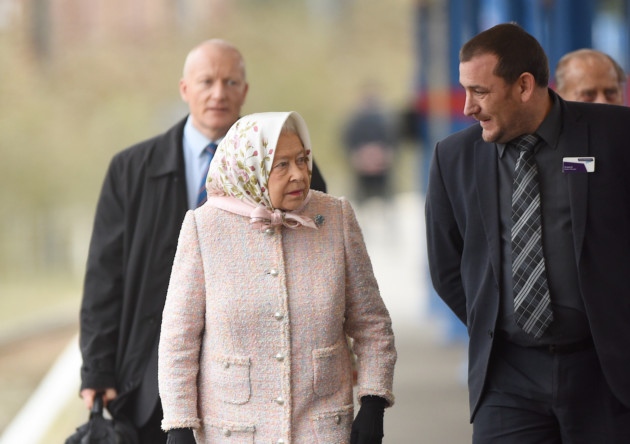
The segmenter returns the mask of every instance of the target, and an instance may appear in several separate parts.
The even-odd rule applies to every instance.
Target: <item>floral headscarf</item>
[[[295,112],[268,112],[248,115],[241,118],[232,126],[217,148],[208,173],[206,185],[208,197],[208,204],[236,213],[249,216],[257,222],[264,221],[266,225],[277,225],[281,224],[294,228],[301,225],[317,228],[311,219],[298,215],[301,208],[293,212],[286,212],[273,208],[268,189],[268,183],[274,155],[283,125],[288,119],[292,119],[306,151],[309,175],[312,174],[311,142],[306,124],[301,116]],[[310,198],[310,190],[304,202],[305,205]]]

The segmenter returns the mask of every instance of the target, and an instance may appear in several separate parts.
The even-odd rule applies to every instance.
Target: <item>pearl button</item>
[[[274,400],[278,405],[283,405],[284,403],[284,399],[281,397],[279,397]]]
[[[270,269],[266,272],[270,275],[275,277],[278,276],[279,273],[278,270],[274,269]]]
[[[226,437],[230,437],[231,435],[231,431],[227,429],[224,429],[223,434]]]
[[[223,366],[224,366],[225,369],[228,369],[230,367],[230,363],[228,362],[224,362]]]
[[[275,355],[275,359],[280,362],[282,362],[284,359],[284,355],[280,354],[282,353],[278,353]]]
[[[285,443],[284,439],[279,439],[277,442],[277,444],[285,444]]]
[[[281,321],[284,317],[284,316],[281,312],[278,312],[274,313],[274,318],[279,321]]]
[[[340,424],[341,422],[341,417],[338,415],[336,415],[334,419],[334,420],[336,424]]]
[[[270,236],[274,234],[275,232],[276,231],[272,228],[268,228],[264,231],[266,235]]]

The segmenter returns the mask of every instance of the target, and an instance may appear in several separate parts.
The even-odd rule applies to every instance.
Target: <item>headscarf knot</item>
[[[258,228],[264,229],[267,228],[281,225],[290,228],[297,228],[300,226],[306,226],[312,228],[317,228],[316,224],[310,218],[299,215],[293,212],[287,212],[277,209],[271,211],[263,206],[258,206],[250,213],[251,223],[253,224]]]

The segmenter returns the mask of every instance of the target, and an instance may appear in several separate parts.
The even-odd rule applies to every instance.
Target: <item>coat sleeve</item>
[[[435,150],[434,158],[431,165],[425,207],[427,247],[429,267],[433,286],[438,294],[465,325],[467,321],[466,301],[461,274],[461,266],[463,247],[463,240],[454,215],[452,205],[445,185],[440,162],[439,149],[439,144]]]
[[[81,369],[81,388],[103,388],[116,387],[115,365],[123,299],[123,249],[125,220],[124,215],[124,183],[122,171],[123,167],[119,158],[115,157],[108,168],[98,201],[89,249],[80,314],[80,345],[83,361]]]
[[[165,431],[174,428],[199,428],[200,422],[197,407],[198,391],[197,380],[205,319],[205,278],[194,211],[189,211],[186,215],[181,230],[169,284],[163,315],[159,345],[158,366],[158,380],[160,396],[162,401],[164,416],[162,426]]]
[[[361,231],[350,203],[346,199],[341,199],[342,204],[346,274],[346,319],[345,326],[346,334],[354,340],[353,349],[357,357],[358,383],[357,398],[367,395],[375,395],[386,399],[391,407],[394,402],[394,396],[392,392],[394,368],[397,357],[390,315],[381,297]]]

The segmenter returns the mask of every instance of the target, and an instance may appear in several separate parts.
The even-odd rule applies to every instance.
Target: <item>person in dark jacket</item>
[[[468,381],[472,444],[587,443],[630,443],[630,302],[628,286],[630,271],[630,154],[628,149],[630,109],[624,106],[566,101],[548,87],[549,69],[546,53],[536,39],[515,23],[503,23],[484,31],[469,40],[460,50],[459,80],[466,93],[464,113],[479,122],[436,143],[431,167],[425,208],[429,268],[436,292],[467,327],[470,336]]]
[[[215,39],[203,42],[189,52],[185,62],[179,92],[189,108],[189,115],[162,134],[125,149],[114,156],[106,174],[97,206],[88,257],[80,315],[80,345],[82,358],[80,394],[87,408],[91,408],[96,395],[101,393],[113,414],[129,418],[138,429],[141,443],[152,444],[166,443],[167,435],[161,429],[162,409],[158,394],[157,371],[157,348],[162,314],[179,232],[186,212],[204,202],[205,178],[213,154],[213,150],[239,116],[248,92],[244,60],[238,49],[226,41]],[[326,192],[326,184],[315,165],[312,173],[311,188]]]
[[[392,189],[391,179],[393,175],[394,159],[397,146],[397,136],[394,124],[388,116],[381,99],[378,85],[371,83],[364,85],[358,105],[345,124],[342,130],[342,140],[355,177],[355,198],[360,205],[374,196],[386,200],[391,199]]]

